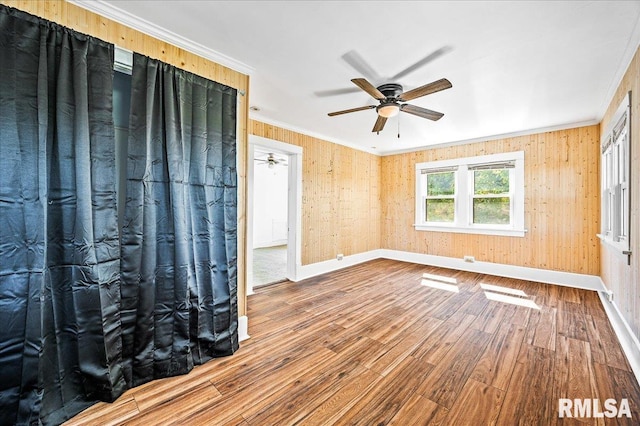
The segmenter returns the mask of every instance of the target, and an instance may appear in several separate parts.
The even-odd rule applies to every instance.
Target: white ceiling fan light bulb
[[[394,116],[398,115],[399,111],[399,105],[391,103],[391,104],[382,105],[377,108],[377,112],[379,116],[386,118],[394,117]]]

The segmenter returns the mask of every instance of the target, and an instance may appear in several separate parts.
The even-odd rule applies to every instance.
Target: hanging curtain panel
[[[0,424],[59,423],[98,400],[113,400],[127,387],[121,368],[119,300],[120,256],[114,178],[114,143],[112,115],[112,78],[113,46],[5,6],[0,6],[0,60],[2,67],[0,82],[0,378]]]
[[[128,159],[127,198],[122,236],[122,300],[123,356],[125,377],[130,386],[136,386],[154,379],[187,373],[196,365],[215,357],[229,355],[238,349],[237,330],[237,183],[236,160],[236,90],[146,57],[134,53]]]
[[[237,348],[237,279],[236,90],[136,54],[134,58],[126,203],[121,235],[118,228],[113,113],[113,46],[0,4],[0,293],[0,424],[59,424],[98,401],[113,401],[128,388],[154,379],[183,374],[212,358],[232,354]]]

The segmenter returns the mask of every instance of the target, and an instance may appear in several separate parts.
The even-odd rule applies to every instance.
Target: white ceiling
[[[198,53],[219,53],[218,62],[251,73],[250,105],[258,108],[250,117],[328,140],[383,154],[438,144],[447,144],[543,129],[552,129],[599,122],[640,40],[640,1],[277,1],[77,1],[81,6],[92,9],[159,37],[175,41]],[[416,105],[445,113],[443,118],[435,122],[404,113],[389,120],[380,135],[370,132],[377,116],[374,109],[328,118],[327,112],[378,103],[364,92],[319,97],[318,92],[354,87],[351,78],[364,77],[341,57],[354,50],[382,77],[375,86],[442,47],[449,51],[399,80],[406,91],[444,77],[451,81],[453,88],[410,101]]]

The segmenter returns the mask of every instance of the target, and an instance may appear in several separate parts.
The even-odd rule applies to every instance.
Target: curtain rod
[[[133,51],[124,48],[119,46],[115,45],[114,52],[114,70],[130,75],[132,74],[133,56]],[[238,94],[245,97],[245,91],[238,90]]]

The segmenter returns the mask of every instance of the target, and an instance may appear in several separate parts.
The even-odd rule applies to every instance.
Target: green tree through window
[[[510,174],[508,169],[488,169],[486,170],[474,170],[474,177],[473,216],[473,223],[478,224],[497,224],[504,225],[510,223],[511,204],[510,193]]]
[[[452,171],[448,172],[437,172],[427,174],[426,219],[427,222],[453,222],[455,218],[455,172]]]

